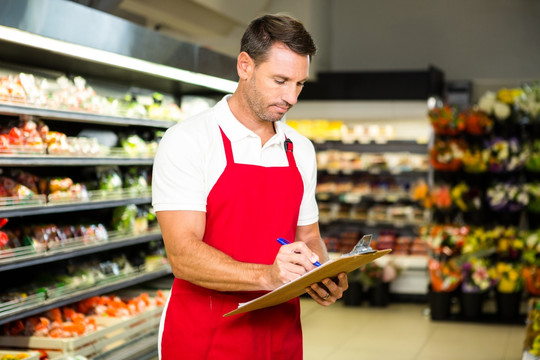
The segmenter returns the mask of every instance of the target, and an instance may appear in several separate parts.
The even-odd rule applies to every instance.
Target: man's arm
[[[343,293],[348,287],[348,279],[346,273],[340,273],[336,279],[325,278],[320,283],[316,283],[307,288],[306,291],[315,301],[322,305],[327,306],[332,304],[342,297]],[[320,235],[318,223],[305,226],[298,226],[296,234],[296,240],[304,243],[314,252],[319,256],[321,264],[329,260],[329,259],[326,247]]]
[[[156,215],[160,226],[168,258],[175,276],[200,286],[220,291],[239,291],[272,290],[302,275],[313,268],[313,263],[316,258],[305,243],[299,243],[281,247],[273,264],[268,265],[240,262],[202,241],[204,235],[206,216],[205,212],[191,211],[158,211]]]

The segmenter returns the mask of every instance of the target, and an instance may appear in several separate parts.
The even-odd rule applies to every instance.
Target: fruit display
[[[113,98],[100,95],[87,82],[83,77],[79,76],[69,79],[65,76],[61,76],[56,79],[47,79],[24,73],[0,77],[0,102],[59,110],[94,113],[109,116],[123,116],[137,118],[147,118],[151,119],[179,121],[183,119],[184,115],[180,107],[169,98],[165,98],[162,94],[157,93],[138,96],[129,93],[120,98]]]
[[[137,315],[150,308],[163,306],[166,300],[166,296],[163,291],[159,290],[154,297],[150,297],[148,293],[142,293],[138,296],[127,298],[122,298],[117,295],[97,296],[82,300],[69,306],[49,310],[39,315],[11,322],[3,326],[1,336],[30,336],[60,338],[68,338],[82,336],[97,330],[98,326],[96,319],[103,317],[123,318]]]
[[[20,360],[24,359],[31,360],[37,360],[38,358],[38,353],[34,352],[25,352],[8,350],[4,350],[0,349],[0,360]]]
[[[0,127],[0,154],[26,153],[37,154],[65,155],[76,156],[100,156],[102,150],[95,139],[80,137],[69,137],[65,134],[61,132],[49,130],[49,127],[41,121],[37,122],[31,119],[23,118],[17,122],[12,122]]]
[[[28,275],[32,275],[23,285],[4,283],[5,286],[0,293],[0,316],[3,312],[15,309],[47,299],[51,300],[84,290],[109,283],[118,279],[134,278],[149,271],[163,269],[167,264],[162,247],[158,244],[144,244],[145,248],[140,247],[99,257],[95,257],[71,261],[66,265],[48,266],[47,271]]]

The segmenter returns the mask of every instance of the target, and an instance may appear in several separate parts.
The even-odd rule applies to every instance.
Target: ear
[[[242,52],[238,55],[237,62],[237,69],[238,75],[241,80],[245,80],[249,78],[250,77],[252,72],[255,65],[253,59],[246,52]]]

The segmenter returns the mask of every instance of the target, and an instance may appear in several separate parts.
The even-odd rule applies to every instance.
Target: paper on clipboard
[[[324,263],[319,267],[288,283],[268,293],[249,302],[240,304],[238,308],[230,312],[223,315],[225,317],[277,305],[290,300],[298,296],[302,295],[307,287],[326,278],[332,278],[343,272],[348,273],[391,252],[391,248],[379,251],[374,251],[346,256]]]

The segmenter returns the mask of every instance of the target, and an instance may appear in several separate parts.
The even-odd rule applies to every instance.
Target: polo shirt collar
[[[228,104],[228,100],[232,95],[225,95],[223,99],[216,104],[217,112],[218,116],[217,121],[219,125],[231,142],[235,142],[250,136],[259,137],[255,133],[247,128],[237,120],[232,113]],[[279,121],[275,123],[276,134],[269,140],[265,146],[276,144],[283,144],[285,137],[281,122]]]

